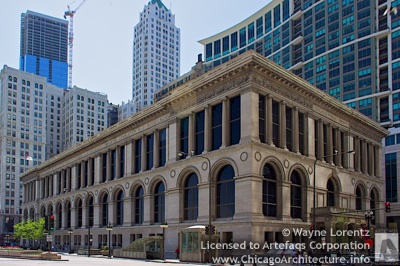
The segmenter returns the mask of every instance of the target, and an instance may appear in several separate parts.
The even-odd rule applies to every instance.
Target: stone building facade
[[[211,217],[222,242],[306,241],[305,238],[283,237],[283,228],[302,228],[308,230],[315,220],[318,229],[334,227],[341,210],[345,210],[350,229],[365,226],[364,210],[375,209],[376,226],[383,224],[384,180],[379,166],[381,161],[381,140],[388,132],[378,124],[253,51],[248,52],[182,85],[154,104],[47,161],[23,174],[21,178],[24,188],[23,219],[37,219],[47,214],[55,215],[56,229],[53,233],[56,246],[67,245],[69,241],[68,228],[73,228],[72,246],[87,246],[89,225],[93,248],[108,245],[106,226],[113,225],[111,241],[115,248],[126,246],[135,239],[163,233],[160,224],[166,221],[169,227],[165,229],[166,253],[172,255],[178,243],[180,229],[191,226],[208,224],[210,205]]]

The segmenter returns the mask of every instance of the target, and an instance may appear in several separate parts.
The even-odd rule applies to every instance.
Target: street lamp
[[[370,231],[370,221],[373,220],[374,220],[374,212],[371,210],[365,212],[365,218],[367,221],[367,227],[369,236],[371,236]],[[369,245],[368,252],[369,257],[371,254],[371,248]],[[370,241],[369,243],[371,243]]]
[[[355,152],[354,150],[343,152],[338,154],[338,152],[336,149],[333,154],[326,155],[316,158],[314,162],[313,175],[313,226],[312,224],[313,230],[316,230],[316,164],[319,160],[332,156],[340,155],[345,154],[354,154]],[[312,235],[315,237],[315,234]]]
[[[71,254],[71,244],[72,244],[71,240],[71,236],[73,232],[73,230],[70,226],[70,228],[68,228],[69,240],[69,254]]]
[[[168,224],[165,220],[162,224],[160,224],[161,229],[162,227],[163,233],[163,246],[162,259],[165,260],[165,229],[168,228]]]
[[[109,223],[107,226],[106,230],[108,231],[108,236],[109,240],[108,243],[109,241],[108,245],[109,243],[108,250],[109,250],[108,259],[109,259],[113,258],[111,256],[111,231],[113,231],[113,226]]]
[[[9,239],[10,235],[8,234],[5,235],[6,239],[6,245],[9,246],[10,244],[9,243]]]
[[[208,220],[209,236],[208,251],[209,258],[208,259],[210,264],[212,260],[211,248],[212,236],[212,201],[211,203],[212,197],[212,187],[211,168],[211,162],[209,158],[201,155],[195,155],[196,157],[200,157],[207,160],[208,164],[208,171],[209,191],[209,213]],[[187,154],[183,152],[179,152],[177,156],[182,157]],[[191,155],[193,156],[195,153],[194,151],[190,151]]]

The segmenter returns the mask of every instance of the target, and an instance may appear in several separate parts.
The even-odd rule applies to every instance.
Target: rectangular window
[[[246,34],[246,28],[242,28],[240,31],[239,37],[240,41],[240,48],[244,47],[247,44],[246,40],[247,42],[246,37],[247,37]]]
[[[293,131],[293,123],[292,116],[293,118],[292,112],[292,108],[288,107],[286,107],[286,147],[291,151],[293,151],[292,133]]]
[[[279,123],[280,117],[280,109],[279,111],[280,106],[279,102],[275,101],[273,101],[272,106],[272,122],[273,144],[278,147],[279,147],[280,137],[280,121]]]
[[[248,43],[250,43],[254,41],[255,39],[254,23],[254,22],[248,25]]]
[[[116,150],[112,150],[111,153],[111,180],[115,179],[117,175],[116,168]]]
[[[236,51],[238,48],[238,38],[237,34],[238,36],[237,32],[233,33],[231,35],[231,52]]]
[[[141,155],[142,145],[142,141],[143,140],[139,139],[135,141],[135,166],[134,173],[139,173],[141,170]]]
[[[229,53],[229,36],[225,36],[227,37],[224,37],[222,41],[223,45],[223,55],[225,55]]]
[[[159,166],[164,166],[166,163],[166,129],[163,129],[159,131]]]
[[[214,42],[214,59],[221,57],[221,42],[222,41],[218,40]]]
[[[231,99],[230,100],[230,143],[231,145],[238,144],[240,140],[241,134],[241,106],[240,95]]]
[[[275,7],[274,10],[274,26],[275,28],[281,24],[281,18],[280,9],[280,5],[279,5]]]
[[[152,169],[153,165],[153,161],[154,143],[154,134],[152,134],[147,136],[147,140],[146,155],[146,170],[148,170]]]
[[[271,11],[269,11],[269,12],[265,14],[265,33],[269,33],[267,32],[271,31],[272,27],[272,18]]]
[[[212,106],[212,146],[212,150],[216,150],[220,148],[222,144],[222,103]]]
[[[125,171],[125,146],[121,146],[120,149],[120,167],[119,171],[120,169],[119,177],[124,177]]]
[[[186,153],[184,154],[188,154],[189,150],[188,152],[189,130],[189,118],[187,117],[180,120],[180,151]]]
[[[265,143],[266,143],[266,116],[265,118],[266,108],[265,103],[266,97],[262,95],[259,95],[259,134],[260,142]]]
[[[305,154],[305,148],[304,150],[305,144],[305,127],[304,122],[305,122],[304,118],[304,114],[299,112],[298,114],[299,138],[299,150],[301,154]]]
[[[204,150],[204,140],[205,116],[205,111],[202,111],[195,114],[195,154],[201,154]]]

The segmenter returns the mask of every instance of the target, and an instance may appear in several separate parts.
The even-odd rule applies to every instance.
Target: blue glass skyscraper
[[[62,88],[67,89],[68,75],[68,21],[52,17],[31,11],[21,14],[20,66],[21,70],[41,76],[46,77],[48,82]]]

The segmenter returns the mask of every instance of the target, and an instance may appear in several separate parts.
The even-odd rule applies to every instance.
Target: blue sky
[[[132,70],[132,53],[133,29],[139,20],[139,15],[149,0],[87,0],[77,12],[74,18],[74,33],[73,84],[86,89],[106,93],[111,102],[118,104],[131,98]],[[197,55],[203,52],[203,47],[197,42],[204,38],[211,36],[236,24],[259,10],[270,2],[270,0],[204,0],[200,1],[190,0],[162,0],[166,7],[171,9],[175,17],[176,26],[181,29],[181,74],[187,73],[197,60]],[[15,68],[19,68],[20,22],[20,15],[28,10],[34,11],[63,19],[63,15],[69,4],[74,10],[83,0],[14,0],[2,5],[0,20],[0,69],[5,65]]]

